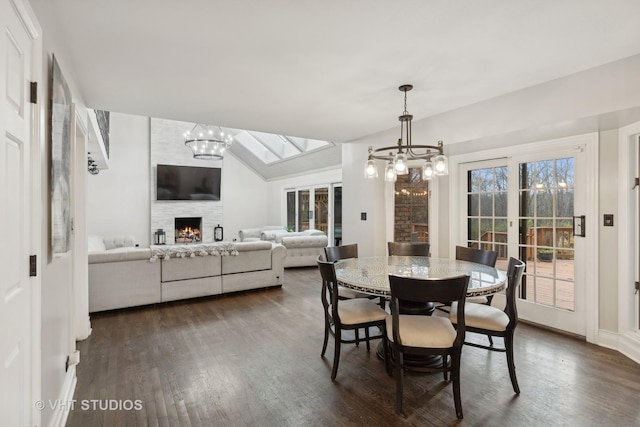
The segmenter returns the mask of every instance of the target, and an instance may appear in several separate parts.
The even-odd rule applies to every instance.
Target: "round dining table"
[[[389,275],[394,275],[422,279],[442,279],[462,275],[469,275],[470,279],[467,292],[467,297],[489,295],[499,292],[505,289],[507,285],[507,277],[505,272],[492,267],[481,264],[459,260],[416,256],[381,256],[375,257],[352,258],[340,260],[335,263],[336,278],[339,284],[363,293],[385,297],[390,296]],[[421,356],[405,355],[405,363],[417,366],[441,366],[441,360],[439,356]],[[421,314],[433,312],[433,304],[429,302],[430,308],[419,308]],[[376,352],[380,358],[384,358],[383,346],[379,345]],[[400,311],[409,313],[401,306]]]
[[[340,260],[335,263],[336,278],[341,285],[370,295],[389,296],[390,290],[388,276],[393,275],[423,279],[429,278],[440,279],[462,275],[470,275],[470,280],[467,292],[467,297],[493,294],[505,290],[507,283],[507,277],[505,272],[492,267],[481,264],[452,259],[412,256],[380,256],[372,257],[351,258]]]

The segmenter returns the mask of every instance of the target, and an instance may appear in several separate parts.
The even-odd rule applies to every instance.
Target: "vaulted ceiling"
[[[67,67],[89,107],[111,111],[210,124],[335,142],[335,148],[318,152],[311,163],[318,168],[340,163],[339,144],[397,126],[397,117],[402,111],[402,95],[397,89],[400,84],[411,83],[416,87],[409,95],[409,110],[417,120],[640,53],[639,0],[465,0],[455,1],[415,0],[392,1],[384,0],[312,1],[290,0],[253,1],[161,0],[112,0],[106,1],[30,0],[62,63]],[[297,158],[267,166],[260,172],[268,179],[309,169],[309,161]]]

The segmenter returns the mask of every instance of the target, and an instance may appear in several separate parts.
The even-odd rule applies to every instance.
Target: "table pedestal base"
[[[422,368],[438,368],[442,367],[442,357],[435,355],[418,355],[404,354],[404,363],[407,367]],[[384,361],[385,357],[384,352],[384,346],[381,341],[376,348],[376,353],[379,358]],[[391,362],[394,366],[393,354],[391,354],[392,358]]]

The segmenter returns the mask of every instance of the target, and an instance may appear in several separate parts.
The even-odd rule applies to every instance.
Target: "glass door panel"
[[[329,213],[329,189],[326,187],[314,189],[314,209],[315,211],[312,228],[318,229],[328,235],[329,221],[328,215]]]
[[[519,231],[519,257],[527,262],[527,267],[522,282],[522,298],[540,304],[571,311],[575,309],[574,258],[574,240],[572,223],[574,212],[574,158],[561,158],[539,161],[518,163],[519,183],[519,213],[518,217]]]
[[[466,175],[467,221],[467,230],[466,243],[468,247],[480,249],[494,250],[498,252],[497,268],[506,270],[508,264],[507,247],[507,227],[508,175],[506,166],[497,166],[467,170]]]
[[[296,195],[295,191],[286,191],[286,225],[287,229],[292,231],[296,229]]]
[[[341,245],[342,235],[342,186],[334,186],[333,189],[333,236],[334,244],[337,246]]]
[[[310,200],[309,198],[310,194],[310,190],[298,190],[298,227],[297,231],[302,231],[310,229]]]

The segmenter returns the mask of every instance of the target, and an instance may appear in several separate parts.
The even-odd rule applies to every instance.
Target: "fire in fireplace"
[[[184,218],[175,218],[175,243],[194,243],[201,242],[202,238],[201,231],[202,221],[202,217],[186,217]]]

